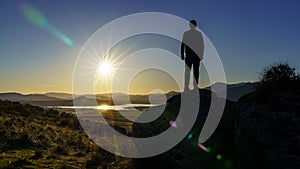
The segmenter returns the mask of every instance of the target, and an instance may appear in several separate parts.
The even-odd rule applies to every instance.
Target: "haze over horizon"
[[[139,12],[163,12],[178,16],[187,20],[194,19],[198,20],[198,26],[209,38],[218,52],[226,73],[227,83],[249,82],[258,81],[259,72],[267,65],[280,61],[286,61],[296,68],[300,66],[299,48],[300,40],[300,13],[299,8],[300,4],[297,0],[277,1],[238,1],[234,0],[226,2],[220,0],[212,2],[208,0],[184,2],[168,2],[154,1],[148,2],[132,1],[128,2],[120,1],[37,1],[7,1],[0,1],[0,19],[2,24],[0,34],[0,77],[1,81],[0,93],[9,92],[17,92],[22,94],[55,92],[72,93],[72,80],[75,63],[80,50],[89,37],[102,26],[120,17]],[[161,72],[146,76],[139,76],[133,81],[129,92],[134,93],[148,93],[153,90],[154,82],[160,79],[165,79],[158,86],[164,91],[179,90],[179,86],[175,85],[171,78]],[[209,78],[203,66],[201,67],[200,87],[210,86]],[[110,90],[109,83],[96,88],[96,93],[105,93]],[[107,73],[107,66],[102,72]]]
[[[26,93],[15,91],[1,91],[0,94],[12,93],[16,93],[24,95],[39,94],[60,94],[77,95],[91,95],[94,93],[85,93],[77,94],[70,92],[53,91],[37,92],[30,93]],[[127,94],[132,95],[142,95],[157,94],[161,94],[161,92],[153,90],[155,91],[151,92],[148,92],[150,91],[144,92],[131,92],[127,93]],[[255,81],[252,82],[249,81],[247,82],[228,83],[225,84],[229,85],[236,85],[250,83],[255,83]],[[105,92],[99,93],[95,92],[94,94],[99,95],[108,95],[114,93],[114,94],[118,94],[118,92],[114,92],[110,93],[111,92]],[[164,90],[163,93],[179,92],[183,92],[178,90],[173,90],[169,89],[171,90]],[[210,87],[211,86],[202,86],[204,87],[199,87],[199,89],[206,89]],[[119,94],[126,94],[125,92],[119,92]],[[216,82],[219,83],[223,83],[221,82]],[[213,85],[217,83],[212,84]]]

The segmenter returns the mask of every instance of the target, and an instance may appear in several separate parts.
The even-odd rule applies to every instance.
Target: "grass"
[[[28,105],[23,105],[19,103],[6,101],[0,101],[0,168],[106,168],[130,168],[131,164],[131,160],[126,158],[116,156],[100,148],[93,142],[90,139],[81,128],[76,116],[72,114],[63,113],[53,110],[45,110],[41,108]],[[120,166],[127,166],[125,167],[118,167]],[[100,158],[101,162],[98,161]]]

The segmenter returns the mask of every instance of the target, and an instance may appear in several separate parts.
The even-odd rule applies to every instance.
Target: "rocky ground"
[[[210,139],[203,144],[207,147],[209,147],[210,151],[204,151],[197,146],[199,134],[205,121],[210,104],[211,92],[206,90],[200,90],[201,103],[199,113],[195,124],[189,134],[192,134],[192,137],[188,135],[176,146],[170,150],[158,156],[135,160],[135,164],[137,168],[154,168],[158,167],[165,168],[197,168],[202,169],[231,168],[256,169],[263,168],[296,169],[300,164],[300,119],[299,115],[300,101],[300,93],[298,88],[288,89],[277,91],[272,91],[267,99],[257,99],[262,97],[255,92],[243,97],[237,102],[226,101],[226,107],[221,121],[217,129]],[[178,112],[180,107],[180,97],[179,95],[169,99],[165,112],[156,120],[147,124],[134,123],[132,133],[134,137],[141,137],[152,136],[160,133],[170,127],[168,121],[176,118]]]

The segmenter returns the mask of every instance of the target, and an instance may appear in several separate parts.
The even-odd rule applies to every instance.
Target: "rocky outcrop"
[[[164,153],[154,157],[139,159],[134,159],[136,168],[194,168],[205,169],[216,168],[214,169],[238,168],[249,169],[270,168],[289,169],[298,168],[300,159],[300,120],[299,116],[300,100],[299,90],[292,89],[292,91],[274,92],[271,98],[268,102],[262,102],[258,101],[253,93],[243,97],[237,102],[226,101],[226,105],[221,122],[213,135],[204,145],[210,149],[210,151],[204,151],[197,146],[199,135],[209,110],[211,94],[209,90],[200,90],[200,94],[201,104],[197,119],[191,131],[180,143],[170,150]],[[180,94],[169,99],[164,113],[156,120],[146,124],[134,123],[132,134],[135,137],[147,137],[156,135],[164,131],[170,126],[168,122],[175,119],[180,107]]]
[[[281,169],[298,168],[300,165],[300,116],[299,112],[300,104],[300,92],[296,89],[290,90],[289,89],[282,91],[273,91],[268,100],[263,102],[257,100],[254,93],[240,99],[236,106],[239,113],[236,123],[235,136],[237,141],[237,145],[244,140],[251,140],[257,152],[256,156],[258,156],[260,160],[261,168],[283,168]]]

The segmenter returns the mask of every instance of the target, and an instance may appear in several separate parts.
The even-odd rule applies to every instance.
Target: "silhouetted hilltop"
[[[299,112],[300,108],[300,90],[299,81],[284,81],[284,85],[282,82],[276,82],[272,84],[262,91],[258,88],[256,91],[241,98],[236,105],[237,112],[239,112],[239,116],[237,118],[236,129],[236,133],[238,144],[244,142],[241,140],[248,140],[252,142],[255,147],[252,147],[257,151],[256,155],[260,160],[262,168],[298,168],[300,160],[300,116]],[[247,158],[245,155],[243,158]]]
[[[197,146],[199,134],[206,119],[210,104],[211,92],[206,90],[200,90],[201,105],[197,119],[192,129],[189,134],[193,134],[191,138],[187,136],[176,146],[170,150],[160,155],[154,157],[141,159],[135,159],[136,168],[154,168],[158,166],[165,168],[178,168],[217,169],[232,168],[255,169],[274,168],[281,169],[290,168],[295,169],[299,167],[300,153],[299,139],[300,137],[300,119],[299,115],[300,103],[300,90],[298,86],[297,88],[287,88],[281,91],[273,91],[267,102],[262,102],[256,97],[260,97],[254,92],[243,97],[237,102],[226,101],[226,107],[221,121],[217,129],[210,139],[203,144],[210,148],[210,152],[205,152]],[[161,133],[170,127],[169,120],[175,120],[180,107],[180,96],[176,95],[169,100],[165,111],[158,119],[148,124],[134,123],[132,132],[133,136],[138,137],[152,136]]]
[[[155,166],[159,166],[163,168],[217,168],[217,160],[212,156],[219,151],[220,151],[221,147],[226,149],[232,147],[232,145],[228,145],[224,146],[225,142],[232,142],[232,140],[227,140],[227,138],[232,138],[233,132],[233,123],[225,123],[225,121],[231,121],[231,119],[234,115],[231,110],[233,106],[233,102],[227,101],[226,106],[226,110],[224,113],[221,123],[218,128],[213,137],[208,140],[207,144],[211,147],[212,151],[211,153],[207,153],[202,150],[197,146],[198,142],[198,137],[207,115],[210,106],[211,94],[211,90],[199,90],[200,94],[200,107],[197,119],[192,129],[188,134],[192,134],[192,138],[188,139],[187,135],[180,143],[170,150],[160,155],[154,157],[142,159],[136,159],[135,162],[137,168],[155,168]],[[132,135],[136,137],[147,137],[156,135],[164,131],[170,127],[169,122],[171,120],[175,121],[180,108],[180,103],[181,99],[180,95],[176,95],[169,99],[166,108],[164,112],[159,118],[152,122],[145,124],[138,123],[134,123],[133,128]],[[228,156],[230,157],[233,155],[229,154]]]

